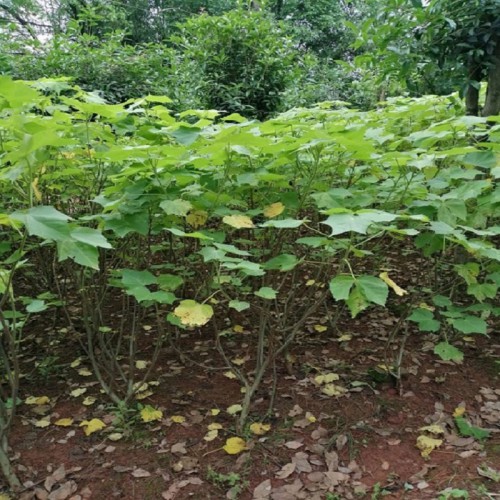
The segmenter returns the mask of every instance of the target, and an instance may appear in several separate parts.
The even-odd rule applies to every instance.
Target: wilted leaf
[[[255,228],[254,224],[251,218],[247,216],[235,214],[236,215],[231,215],[223,217],[223,222],[233,227],[238,229],[243,228]]]
[[[330,383],[339,380],[339,375],[335,373],[326,373],[328,374],[318,375],[314,378],[315,383],[319,385],[324,384]]]
[[[326,395],[331,397],[334,396],[339,396],[343,395],[348,392],[347,389],[341,386],[329,383],[325,385],[321,388],[321,392]]]
[[[429,456],[432,451],[436,448],[440,446],[444,442],[440,439],[437,439],[429,437],[425,435],[418,436],[416,444],[417,448],[421,450],[421,456],[425,458]]]
[[[170,420],[175,423],[184,423],[186,420],[185,416],[175,415],[171,417],[170,416]]]
[[[45,428],[49,426],[50,424],[50,417],[46,417],[34,422],[34,426],[40,428]]]
[[[203,438],[204,440],[208,442],[212,441],[218,437],[218,430],[216,429],[212,429],[214,430],[209,430]]]
[[[46,396],[34,397],[36,396],[30,396],[26,398],[25,403],[25,404],[30,405],[42,405],[47,404],[50,402],[50,398]]]
[[[163,412],[152,407],[148,405],[141,409],[140,413],[142,421],[147,423],[152,421],[161,420],[163,417]]]
[[[204,225],[208,218],[208,214],[206,211],[200,210],[196,210],[198,211],[192,211],[186,218],[186,222],[192,226],[195,229]]]
[[[147,368],[148,362],[143,360],[137,360],[135,363],[136,370],[137,369],[142,370]]]
[[[84,431],[85,435],[89,436],[89,435],[106,427],[106,425],[102,420],[94,418],[89,421],[85,420],[80,423],[79,427],[84,427]]]
[[[319,333],[321,333],[325,332],[328,328],[326,326],[318,324],[317,324],[315,325],[314,326],[314,330]]]
[[[241,412],[242,408],[241,404],[236,404],[232,405],[226,409],[227,413],[231,415],[235,415],[237,413]]]
[[[422,427],[418,430],[422,431],[426,431],[435,434],[444,434],[444,431],[442,427],[436,424],[432,424],[432,425]]]
[[[500,471],[493,468],[485,464],[482,465],[478,467],[477,466],[477,470],[478,474],[491,480],[499,484],[500,480]]]
[[[70,395],[73,397],[78,397],[87,392],[87,388],[77,388],[70,392]]]
[[[131,473],[132,476],[136,478],[141,478],[150,477],[151,475],[151,473],[145,470],[140,468],[135,468]]]
[[[383,281],[399,296],[403,296],[407,294],[408,292],[400,287],[390,278],[389,277],[387,272],[383,272],[379,274],[379,278]]]
[[[54,422],[54,425],[63,427],[67,427],[72,425],[73,423],[73,419],[71,418],[63,418]]]
[[[238,454],[246,449],[246,442],[241,438],[237,437],[227,438],[225,446],[223,448],[225,452],[232,455],[234,454]]]
[[[263,215],[268,218],[273,218],[279,215],[284,211],[285,207],[281,202],[276,202],[264,208]]]
[[[193,300],[184,300],[174,309],[174,315],[178,317],[183,325],[190,326],[202,326],[206,324],[213,315],[213,309],[210,305],[197,303]]]
[[[263,435],[267,433],[271,428],[271,425],[267,424],[259,423],[255,422],[250,425],[250,430],[253,434],[258,435]]]

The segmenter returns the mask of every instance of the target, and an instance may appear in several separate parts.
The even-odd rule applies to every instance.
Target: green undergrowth
[[[250,121],[235,113],[226,117],[213,110],[190,110],[173,116],[168,97],[150,96],[113,105],[60,81],[15,82],[3,76],[0,80],[0,322],[2,329],[1,363],[11,393],[0,401],[1,436],[7,435],[19,389],[19,351],[25,326],[33,319],[60,309],[71,335],[79,337],[92,372],[113,404],[124,407],[138,394],[146,392],[149,376],[164,341],[173,341],[181,330],[209,329],[222,361],[240,382],[244,392],[236,428],[244,429],[254,396],[264,376],[275,373],[276,364],[287,359],[288,351],[310,317],[325,311],[333,324],[345,308],[353,318],[374,307],[384,308],[389,298],[401,306],[396,335],[404,337],[417,330],[434,334],[436,355],[445,360],[462,361],[465,354],[454,344],[464,336],[489,335],[491,319],[499,313],[497,293],[500,282],[500,186],[500,117],[481,118],[465,116],[457,97],[395,98],[368,112],[360,112],[341,103],[324,103],[310,109],[293,109],[265,122]],[[414,249],[405,258],[419,255],[429,260],[433,273],[417,287],[403,289],[404,277],[387,267],[383,251],[390,246]],[[226,317],[248,317],[255,351],[249,363],[233,363],[226,350],[227,337],[239,338],[227,328]],[[143,338],[145,321],[152,353],[146,367],[137,365],[138,344]],[[398,378],[403,350],[388,365]],[[328,381],[322,390],[333,397],[341,389]],[[121,323],[111,322],[107,312],[111,306],[120,315]],[[0,457],[5,476],[9,474],[5,447]]]

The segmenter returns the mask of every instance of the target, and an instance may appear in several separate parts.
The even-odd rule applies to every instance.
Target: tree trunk
[[[481,66],[474,62],[470,62],[467,69],[468,71],[468,78],[467,87],[465,95],[466,113],[468,115],[479,116],[479,96],[480,82],[482,78],[482,70]]]
[[[497,42],[493,56],[492,66],[489,68],[488,75],[488,84],[485,105],[482,114],[484,117],[496,115],[500,114],[500,39],[497,38]]]

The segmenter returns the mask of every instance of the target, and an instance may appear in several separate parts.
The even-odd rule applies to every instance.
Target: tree
[[[485,117],[500,113],[500,0],[474,0],[464,3],[459,0],[431,0],[426,6],[419,0],[391,0],[381,6],[378,15],[362,24],[355,47],[365,46],[365,54],[357,60],[375,66],[380,70],[381,79],[391,75],[398,75],[401,82],[416,94],[414,80],[421,81],[423,91],[435,91],[436,83],[432,80],[437,79],[443,91],[459,88],[466,97],[466,107],[469,114],[480,114],[479,90],[481,81],[488,80],[486,100],[482,113]]]

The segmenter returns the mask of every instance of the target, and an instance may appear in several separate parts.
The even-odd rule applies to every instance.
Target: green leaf
[[[363,275],[358,278],[356,283],[359,287],[368,301],[380,305],[384,306],[386,302],[388,296],[389,290],[387,284],[379,278],[372,276],[367,275]]]
[[[307,221],[306,219],[298,220],[300,219],[282,219],[278,220],[269,220],[260,225],[259,227],[271,227],[283,229],[293,229],[299,227]]]
[[[341,275],[332,279],[329,284],[329,288],[335,300],[347,300],[349,297],[350,291],[355,281],[353,277],[349,275]]]
[[[148,271],[140,271],[129,269],[124,269],[120,271],[122,279],[123,286],[126,288],[132,288],[138,286],[145,286],[157,283],[157,278],[153,274]]]
[[[90,228],[83,227],[79,227],[71,231],[70,236],[75,240],[89,245],[95,247],[108,248],[112,248],[111,244],[107,240],[98,230]]]
[[[459,318],[450,320],[450,322],[455,329],[465,334],[479,333],[480,334],[486,334],[487,327],[487,323],[482,319],[475,316],[467,315]]]
[[[369,303],[366,299],[360,288],[355,285],[349,296],[346,302],[351,313],[352,318],[354,318],[362,311],[369,307]]]
[[[34,235],[46,240],[61,241],[68,239],[70,231],[67,221],[71,219],[51,206],[44,206],[40,205],[32,208],[24,212],[16,212],[11,215],[11,219],[22,222],[30,235]]]
[[[181,286],[184,282],[183,278],[179,276],[171,274],[161,274],[156,278],[158,285],[162,290],[167,291],[174,291]]]
[[[473,437],[474,439],[481,440],[488,438],[490,435],[490,431],[477,427],[470,425],[468,421],[464,417],[460,416],[454,418],[456,424],[461,436],[468,437]]]
[[[477,151],[472,153],[466,154],[463,158],[463,162],[467,164],[482,167],[486,169],[490,169],[497,166],[497,162],[495,152],[491,151]]]
[[[267,270],[278,270],[282,272],[289,271],[296,267],[299,262],[295,255],[287,254],[282,254],[275,257],[263,264],[263,268]]]
[[[31,314],[32,313],[36,313],[41,312],[47,309],[48,307],[44,300],[35,299],[30,302],[26,307],[26,311]]]
[[[426,309],[420,308],[416,308],[408,318],[408,320],[417,323],[420,331],[437,332],[440,330],[441,325],[439,321],[435,320],[432,312]]]
[[[434,349],[434,353],[439,356],[442,360],[459,362],[463,361],[464,353],[458,349],[447,342],[442,342],[437,344]]]
[[[258,291],[254,292],[255,295],[260,297],[264,299],[271,300],[276,299],[277,295],[277,291],[272,288],[268,287],[261,287]]]
[[[189,201],[180,199],[174,200],[166,200],[160,203],[160,207],[167,215],[186,216],[193,207],[193,206]]]
[[[354,232],[362,234],[366,234],[367,230],[372,224],[382,222],[389,222],[396,219],[396,215],[381,211],[375,210],[368,210],[349,213],[344,212],[331,214],[327,220],[322,223],[331,227],[332,231],[331,236],[342,234],[348,232]]]
[[[249,308],[250,308],[250,303],[243,301],[235,300],[231,300],[228,304],[230,308],[234,309],[239,312],[240,312]]]

